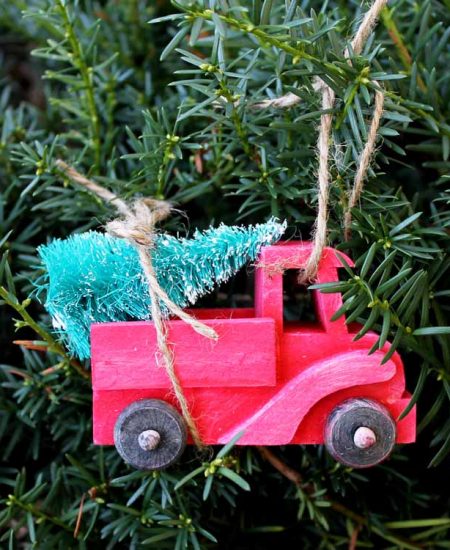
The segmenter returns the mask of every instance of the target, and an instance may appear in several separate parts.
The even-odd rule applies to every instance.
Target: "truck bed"
[[[218,319],[203,319],[206,324],[214,328],[220,337],[216,342],[198,334],[183,321],[173,320],[168,322],[168,338],[175,356],[176,370],[183,387],[251,387],[272,386],[276,384],[276,373],[277,353],[274,320],[269,318],[228,318]],[[152,388],[172,388],[162,363],[158,364],[158,353],[156,341],[156,333],[152,321],[136,321],[93,324],[91,330],[92,366],[93,389],[98,390],[116,390]]]

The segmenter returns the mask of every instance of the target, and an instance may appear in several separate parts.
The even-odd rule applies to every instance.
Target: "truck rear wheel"
[[[174,407],[163,401],[155,399],[145,399],[131,404],[122,411],[116,422],[114,430],[114,440],[117,451],[128,464],[140,470],[158,470],[166,468],[180,457],[186,446],[187,432],[184,420]]]
[[[389,412],[384,406],[374,400],[363,398],[347,400],[335,407],[329,416],[326,423],[324,437],[326,448],[336,461],[354,468],[365,468],[373,466],[385,460],[392,452],[396,439],[396,424]]]

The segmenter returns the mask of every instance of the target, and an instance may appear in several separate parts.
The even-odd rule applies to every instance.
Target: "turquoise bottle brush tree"
[[[91,323],[151,318],[148,284],[139,261],[137,250],[127,241],[94,231],[74,235],[65,240],[57,239],[46,245],[42,245],[38,250],[46,272],[37,283],[37,294],[45,302],[45,306],[52,318],[54,328],[59,332],[73,354],[82,359],[89,358],[89,331]],[[195,232],[192,238],[181,238],[162,233],[156,237],[153,262],[159,282],[171,300],[182,308],[195,303],[198,298],[213,290],[215,285],[226,281],[248,262],[256,259],[262,246],[275,243],[284,233],[286,225],[272,218],[266,223],[246,227],[219,225],[219,227]]]

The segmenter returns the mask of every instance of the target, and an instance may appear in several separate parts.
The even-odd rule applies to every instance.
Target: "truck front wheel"
[[[131,404],[122,411],[115,424],[114,433],[115,447],[123,459],[132,466],[141,470],[158,470],[166,468],[180,457],[186,445],[187,432],[184,420],[174,407],[163,401],[155,399],[145,399]]]
[[[358,398],[347,400],[335,407],[328,417],[325,428],[324,439],[327,450],[339,463],[355,468],[365,468],[373,466],[385,460],[391,453],[396,441],[396,424],[389,412],[383,405],[371,399]]]

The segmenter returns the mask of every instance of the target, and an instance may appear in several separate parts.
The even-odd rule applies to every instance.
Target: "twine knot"
[[[134,244],[141,245],[150,248],[154,248],[155,236],[155,225],[169,216],[172,208],[169,202],[146,198],[136,200],[129,206],[127,211],[123,214],[123,218],[113,220],[106,225],[106,231],[112,236],[124,239]]]

